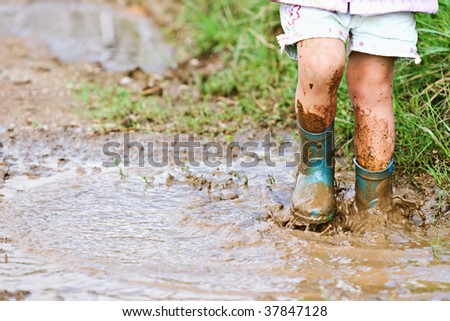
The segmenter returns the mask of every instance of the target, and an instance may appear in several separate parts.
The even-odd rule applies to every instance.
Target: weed
[[[431,249],[433,257],[436,261],[441,261],[441,257],[442,253],[440,242],[440,234],[438,233],[432,238],[431,243]]]
[[[146,185],[146,187],[150,187],[151,186],[151,182],[149,181],[145,175],[141,175],[140,177],[142,178]]]
[[[118,169],[119,173],[120,179],[124,179],[125,177],[125,176],[119,163],[117,158],[115,158],[114,161],[114,163]]]
[[[273,175],[269,174],[268,173],[268,177],[267,180],[266,180],[269,185],[272,185],[276,183],[275,177]]]

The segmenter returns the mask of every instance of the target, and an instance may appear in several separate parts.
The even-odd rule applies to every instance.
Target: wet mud
[[[296,112],[297,120],[304,129],[313,133],[319,133],[324,131],[329,127],[335,116],[336,112],[336,105],[337,93],[342,77],[344,70],[344,66],[342,68],[335,70],[332,76],[329,84],[321,85],[320,88],[328,91],[328,95],[325,102],[321,102],[308,98],[307,99],[306,86],[299,84],[297,91],[302,90],[304,96],[296,100]],[[314,87],[314,83],[308,83],[308,86],[311,92]],[[316,90],[315,94],[325,97],[323,92],[317,92]],[[302,85],[304,89],[301,89]],[[313,100],[315,103],[311,103]],[[319,87],[319,85],[315,86]]]
[[[329,95],[333,97],[337,95],[337,92],[343,77],[345,69],[345,66],[340,67],[342,68],[336,70],[333,74],[329,87],[328,94]]]
[[[309,112],[305,110],[303,105],[300,100],[297,100],[297,119],[300,125],[307,131],[313,133],[320,133],[324,131],[328,128],[329,124],[329,120],[331,117],[326,115],[327,107],[323,107],[315,106],[314,108],[315,112]]]
[[[351,205],[354,196],[352,172],[345,170],[338,171],[338,215],[329,225],[291,230],[288,225],[290,200],[294,189],[296,169],[283,166],[285,158],[276,159],[277,167],[269,167],[263,164],[253,168],[234,166],[182,168],[172,164],[165,168],[104,168],[99,165],[104,158],[100,152],[103,141],[120,140],[120,132],[106,136],[86,135],[75,138],[74,132],[67,130],[47,137],[47,157],[10,164],[11,177],[3,185],[0,216],[1,248],[8,257],[8,263],[2,263],[2,286],[11,293],[15,289],[29,291],[28,299],[279,299],[450,299],[450,253],[448,224],[434,224],[437,203],[433,198],[427,199],[421,208],[426,218],[425,226],[417,213],[409,217],[397,211],[393,213],[356,211]],[[32,131],[11,144],[7,139],[4,148],[4,162],[22,158],[22,153],[40,155],[39,134]],[[48,170],[36,174],[40,178],[30,179],[25,174],[35,160]],[[71,146],[83,145],[75,150],[55,148],[65,140],[71,140]],[[418,194],[407,187],[402,191],[410,197]],[[148,139],[148,135],[135,134],[134,141]],[[137,164],[137,152],[130,157],[130,164]],[[168,137],[154,136],[153,141],[165,141]],[[58,167],[61,157],[67,160],[62,167]],[[432,242],[439,235],[439,247]],[[154,154],[158,155],[163,151],[155,150]]]
[[[131,166],[106,168],[101,165],[107,158],[102,152],[103,144],[113,141],[123,142],[123,133],[98,134],[94,125],[79,120],[71,106],[73,99],[64,85],[66,80],[82,81],[84,77],[112,77],[90,66],[77,71],[58,62],[29,54],[13,39],[1,39],[0,53],[2,76],[0,82],[9,94],[0,102],[3,113],[0,121],[0,300],[242,300],[341,300],[345,299],[378,300],[450,300],[450,240],[448,195],[432,186],[419,190],[400,181],[395,184],[394,211],[361,211],[354,208],[354,176],[350,165],[336,168],[336,191],[338,214],[330,224],[293,229],[287,225],[297,169],[284,165],[295,157],[292,153],[274,157],[275,167],[264,164],[264,150],[254,150],[261,161],[258,166],[248,168],[240,165],[246,156],[236,154],[232,165],[212,167],[176,166],[172,160],[167,167],[138,166],[138,150],[134,147],[129,158]],[[172,136],[155,133],[132,133],[131,141],[156,142],[152,156],[160,157],[165,151],[160,143],[173,140]],[[233,138],[244,141],[249,139],[244,133]],[[226,143],[227,137],[218,137],[219,142]]]
[[[26,299],[26,297],[31,293],[27,291],[21,291],[11,292],[4,290],[5,291],[0,291],[0,301],[6,301],[10,300],[21,301]]]
[[[312,221],[319,222],[327,221],[329,216],[334,212],[335,205],[335,201],[333,188],[327,186],[323,183],[319,183],[309,189],[308,193],[307,193],[299,187],[293,192],[290,210],[291,214],[290,224],[293,226],[305,225],[304,222]],[[316,209],[321,209],[321,211],[317,213],[315,217],[311,217],[311,213],[318,210]],[[299,174],[299,179],[301,179],[301,174]]]
[[[391,127],[387,120],[378,118],[373,116],[368,112],[365,113],[360,110],[360,107],[356,107],[355,110],[357,114],[355,128],[355,149],[358,160],[362,167],[374,171],[384,170],[388,166],[394,152],[395,140],[395,131]],[[379,125],[374,127],[371,120],[372,120]]]

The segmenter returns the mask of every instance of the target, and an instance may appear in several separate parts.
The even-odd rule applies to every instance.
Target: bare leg
[[[299,58],[298,63],[298,84],[296,94],[296,110],[297,118],[302,128],[311,133],[318,133],[323,132],[330,126],[334,119],[336,111],[337,95],[337,91],[344,72],[346,55],[344,43],[340,39],[324,38],[310,39],[299,42],[297,46]]]
[[[385,169],[389,164],[393,155],[395,144],[395,129],[392,100],[392,92],[394,72],[394,64],[395,58],[378,56],[357,52],[353,52],[350,56],[347,71],[347,80],[349,91],[353,105],[355,114],[355,145],[357,162],[364,168],[371,171],[379,171]]]

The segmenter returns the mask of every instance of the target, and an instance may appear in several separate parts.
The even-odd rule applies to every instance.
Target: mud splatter
[[[423,200],[406,199],[398,195],[394,196],[389,182],[387,180],[377,189],[377,195],[380,195],[380,200],[374,208],[370,209],[361,204],[355,199],[353,190],[347,182],[345,187],[337,187],[337,192],[336,203],[337,209],[335,217],[331,222],[323,224],[314,224],[297,221],[296,224],[292,224],[295,219],[293,219],[288,208],[282,206],[283,202],[279,197],[270,196],[274,201],[274,206],[266,208],[270,218],[277,222],[280,227],[294,228],[303,231],[310,231],[331,236],[351,234],[355,236],[364,236],[370,238],[374,241],[384,245],[389,244],[389,240],[401,237],[409,239],[409,242],[420,244],[426,243],[428,225],[425,223],[427,219],[422,209],[424,205]],[[382,195],[385,191],[387,195]],[[413,218],[417,216],[418,220]]]
[[[305,111],[303,106],[300,100],[297,100],[297,119],[301,126],[307,131],[313,133],[320,133],[326,130],[329,126],[328,121],[329,116],[323,115],[320,111],[328,108],[326,108],[315,106],[314,109],[317,113],[307,112]]]
[[[337,100],[337,93],[344,71],[344,65],[342,67],[334,71],[329,81],[325,80],[323,85],[315,85],[309,82],[308,86],[311,91],[316,87],[314,95],[319,95],[312,98],[304,99],[307,95],[306,93],[307,87],[299,84],[298,91],[301,90],[303,93],[303,99],[298,94],[296,105],[297,119],[303,128],[308,131],[314,133],[319,133],[324,131],[329,127],[335,116]],[[317,94],[317,86],[321,86],[328,95],[324,93]],[[305,105],[307,100],[309,105]]]
[[[328,218],[335,210],[336,205],[333,188],[331,188],[322,183],[313,185],[315,186],[307,191],[297,188],[294,192],[292,198],[290,210],[292,215],[290,222],[292,226],[305,225],[305,221],[309,224],[313,222],[318,224],[328,220]],[[317,213],[317,217],[311,217],[309,214],[316,210],[321,208],[321,212]],[[299,174],[298,180],[302,180],[302,174]]]
[[[355,138],[354,142],[358,163],[365,168],[374,171],[379,171],[385,169],[391,161],[395,145],[395,130],[392,129],[389,121],[375,117],[369,111],[365,111],[361,109],[360,105],[355,105]]]
[[[337,92],[341,82],[345,68],[345,66],[343,66],[339,69],[335,70],[332,77],[329,85],[328,94],[331,97],[335,97],[337,94]]]

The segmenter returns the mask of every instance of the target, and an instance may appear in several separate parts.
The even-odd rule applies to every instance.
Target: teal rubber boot
[[[393,194],[392,187],[392,179],[393,165],[394,161],[392,160],[386,169],[379,171],[371,171],[366,169],[359,165],[355,157],[354,161],[356,178],[355,189],[355,195],[356,205],[358,209],[365,210],[377,207],[383,207],[387,206],[391,203]]]
[[[292,198],[290,211],[291,213],[291,223],[298,226],[305,225],[326,223],[332,219],[336,210],[336,202],[334,192],[334,126],[333,124],[324,132],[318,134],[307,132],[298,124],[300,136],[301,158],[295,190]]]

